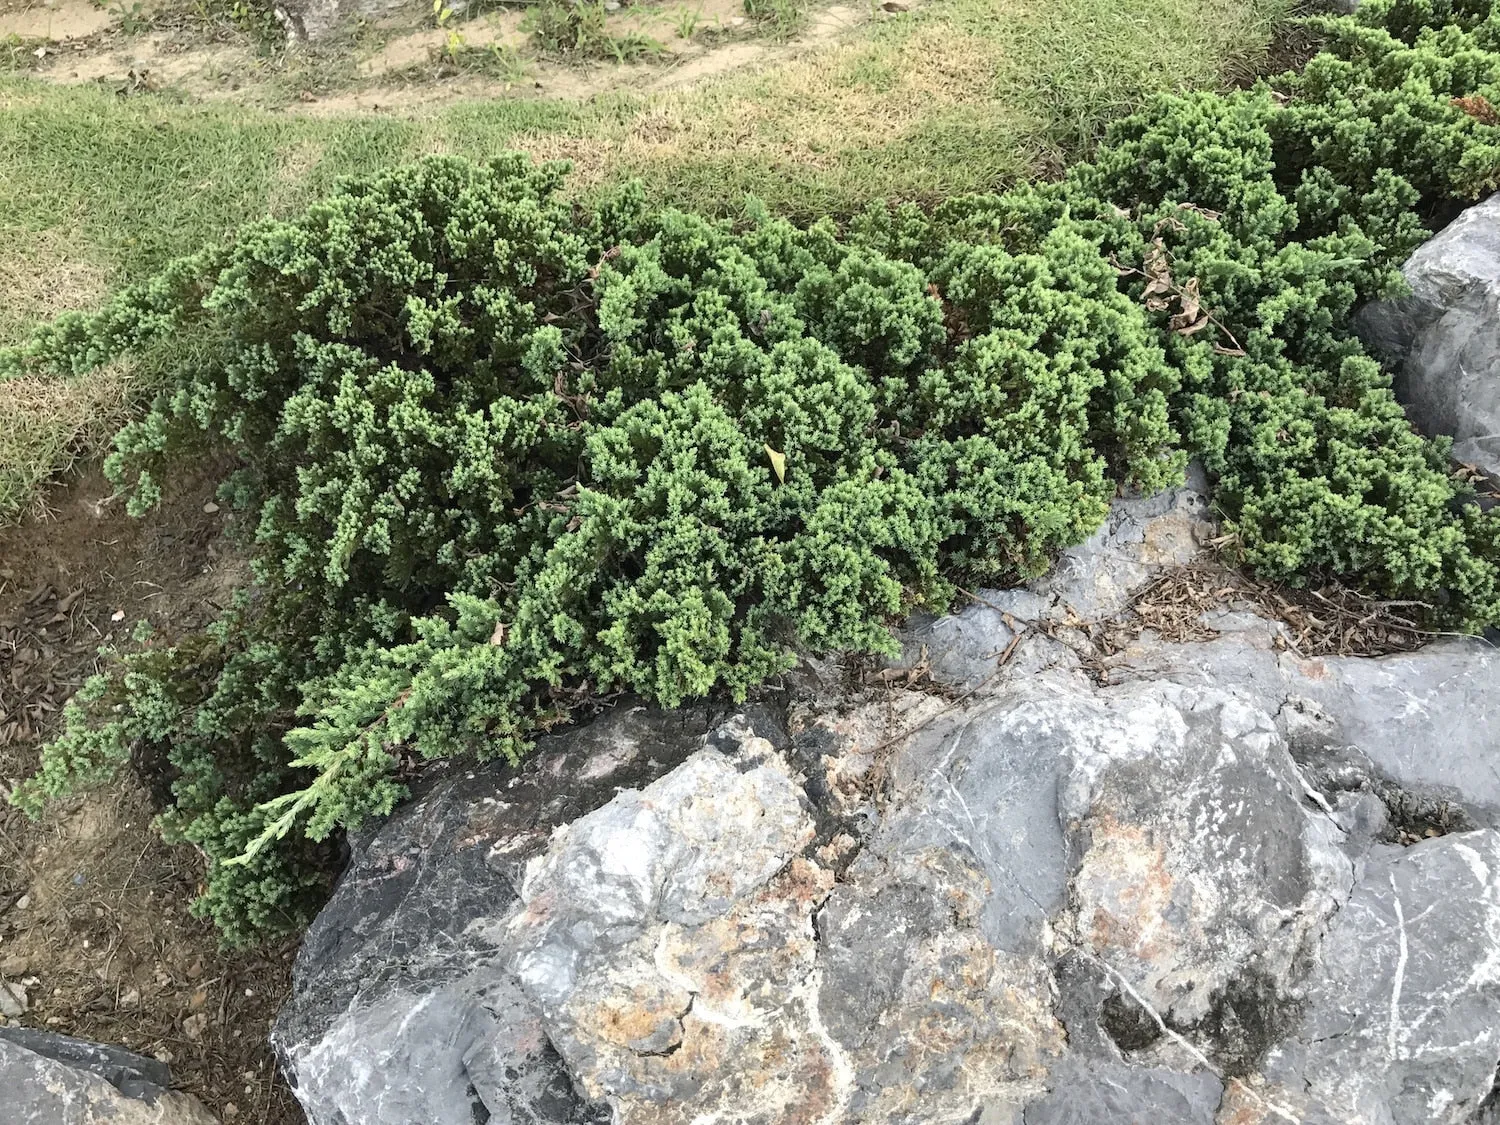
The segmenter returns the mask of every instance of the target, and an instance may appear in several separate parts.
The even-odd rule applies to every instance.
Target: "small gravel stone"
[[[29,999],[27,991],[24,986],[16,983],[0,984],[0,1014],[8,1018],[19,1018],[29,1010]]]

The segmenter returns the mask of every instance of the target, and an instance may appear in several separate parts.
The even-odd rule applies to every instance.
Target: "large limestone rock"
[[[312,1121],[404,1125],[414,1121],[470,1125],[479,1109],[502,1121],[564,1124],[608,1119],[607,1107],[590,1105],[577,1091],[520,982],[506,967],[505,925],[521,908],[520,888],[525,862],[545,849],[552,831],[607,803],[619,787],[644,785],[684,761],[713,724],[706,709],[670,714],[623,706],[562,739],[544,739],[524,773],[512,776],[493,767],[456,774],[404,807],[358,849],[338,893],[309,930],[298,958],[297,990],[281,1014],[272,1039],[287,1064],[286,1072]]]
[[[555,835],[547,851],[531,865],[521,887],[523,910],[508,922],[510,966],[588,1099],[613,1106],[614,1121],[686,1125],[707,1115],[729,1118],[751,1105],[767,1119],[817,1120],[837,1102],[842,1078],[838,1046],[818,1024],[812,908],[832,885],[832,874],[801,853],[815,837],[814,824],[787,762],[764,740],[751,736],[732,757],[707,748],[643,791],[629,791]]]
[[[357,846],[352,866],[304,945],[274,1041],[313,1125],[475,1122],[773,1125],[1061,1125],[1065,1123],[1402,1125],[1422,1121],[1494,1125],[1500,1057],[1500,771],[1493,707],[1500,665],[1482,642],[1454,640],[1394,658],[1299,660],[1279,640],[1280,625],[1243,612],[1215,616],[1216,639],[1173,645],[1146,635],[1117,652],[1090,649],[1089,617],[1113,614],[1162,567],[1190,560],[1205,532],[1201,490],[1123,502],[1105,530],[1029,591],[987,592],[962,615],[912,624],[902,659],[859,689],[839,665],[811,666],[761,705],[672,715],[626,706],[548,741],[519,774],[494,764],[440,779]]]
[[[1322,948],[1319,967],[1309,975],[1304,1012],[1293,1032],[1273,1051],[1264,1068],[1276,1101],[1323,1118],[1415,1125],[1422,1122],[1472,1122],[1495,1087],[1500,1031],[1500,832],[1484,830],[1425,840],[1409,848],[1377,847],[1366,860],[1364,871]]]
[[[1499,194],[1467,210],[1417,251],[1402,269],[1412,293],[1394,302],[1377,302],[1361,311],[1357,321],[1362,337],[1396,364],[1396,391],[1414,421],[1427,433],[1453,436],[1455,459],[1500,477],[1500,342],[1494,327],[1500,320],[1500,198]]]
[[[0,1120],[9,1125],[92,1125],[107,1122],[111,1125],[216,1125],[216,1120],[192,1096],[171,1091],[171,1075],[163,1064],[118,1048],[26,1028],[0,1026]]]

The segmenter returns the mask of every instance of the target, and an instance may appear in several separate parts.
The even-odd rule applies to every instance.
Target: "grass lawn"
[[[0,345],[19,339],[31,324],[67,308],[89,308],[109,292],[259,216],[292,213],[346,174],[377,169],[423,153],[449,152],[481,157],[510,148],[574,160],[576,191],[637,175],[660,200],[715,213],[733,213],[750,191],[778,212],[798,217],[849,213],[874,198],[933,199],[1047,173],[1086,150],[1108,121],[1158,91],[1222,85],[1255,72],[1292,0],[931,0],[915,10],[865,24],[847,37],[784,53],[765,68],[658,93],[619,92],[580,102],[513,97],[390,114],[309,115],[224,103],[190,103],[167,92],[122,96],[101,86],[60,86],[21,76],[0,76]],[[0,385],[0,521],[33,504],[38,486],[98,440],[122,406],[124,372],[109,372],[68,388],[25,381]]]

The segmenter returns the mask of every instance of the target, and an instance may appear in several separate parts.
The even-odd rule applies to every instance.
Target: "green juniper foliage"
[[[1338,577],[1384,595],[1426,601],[1435,617],[1469,629],[1500,621],[1500,518],[1481,513],[1450,468],[1446,443],[1417,436],[1348,325],[1357,304],[1399,289],[1398,265],[1445,210],[1500,183],[1500,16],[1479,0],[1366,0],[1355,17],[1320,21],[1327,47],[1305,70],[1236,94],[1167,97],[1117,125],[1095,158],[1056,183],[954,200],[928,215],[903,205],[799,229],[753,206],[738,226],[647,207],[637,187],[584,210],[560,194],[561,169],[510,156],[484,166],[440,158],[348,184],[296,221],[263,223],[121,295],[99,315],[64,317],[0,360],[4,372],[75,372],[191,334],[197,345],[148,415],[123,428],[107,468],[141,512],[187,454],[228,446],[240,465],[220,490],[246,527],[255,580],[211,631],[168,647],[143,640],[69,704],[66,729],[18,797],[25,806],[110,775],[142,744],[163,753],[176,774],[166,830],[208,855],[208,890],[198,906],[235,943],[297,928],[319,901],[318,842],[400,801],[404,761],[458,755],[517,755],[585,698],[630,689],[670,706],[719,688],[739,695],[791,665],[798,649],[892,651],[889,626],[917,605],[946,607],[956,582],[1001,584],[1031,577],[1098,527],[1119,487],[1162,488],[1196,455],[1217,479],[1217,502],[1247,564],[1278,579]]]

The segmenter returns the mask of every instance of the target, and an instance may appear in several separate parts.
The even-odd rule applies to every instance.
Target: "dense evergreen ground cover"
[[[1098,526],[1118,488],[1159,489],[1198,456],[1216,479],[1216,501],[1242,560],[1261,574],[1294,581],[1333,578],[1429,606],[1432,619],[1471,629],[1500,621],[1500,516],[1482,514],[1450,467],[1446,443],[1413,433],[1381,370],[1349,332],[1355,306],[1399,287],[1398,267],[1438,217],[1500,183],[1500,18],[1485,0],[1366,0],[1355,17],[1320,21],[1326,48],[1303,70],[1238,93],[1167,96],[1115,125],[1094,159],[1053,182],[921,208],[874,206],[850,223],[791,224],[754,205],[734,223],[648,205],[639,186],[583,204],[560,193],[563,171],[511,155],[483,164],[441,157],[349,183],[293,221],[261,223],[123,293],[98,315],[68,315],[0,359],[0,376],[61,377],[132,355],[160,370],[166,387],[151,412],[121,430],[108,469],[144,509],[184,459],[227,445],[242,465],[222,486],[246,527],[256,580],[210,633],[168,646],[144,638],[78,696],[23,804],[109,777],[141,742],[157,745],[177,773],[167,829],[209,855],[209,887],[199,905],[234,943],[299,927],[322,893],[315,842],[400,800],[403,763],[414,757],[512,755],[590,696],[631,689],[670,706],[719,688],[741,695],[809,650],[890,650],[889,626],[916,605],[945,608],[958,584],[1021,581]]]

